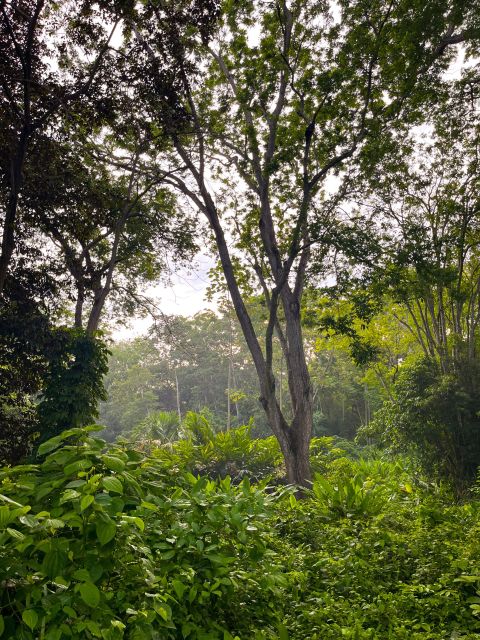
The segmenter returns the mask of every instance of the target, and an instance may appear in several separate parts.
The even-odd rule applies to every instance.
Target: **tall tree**
[[[65,282],[75,306],[74,325],[92,334],[97,331],[108,299],[127,314],[139,306],[139,286],[157,280],[166,269],[168,258],[177,261],[190,259],[195,248],[193,237],[194,222],[189,214],[178,207],[173,194],[161,186],[162,176],[159,172],[148,172],[141,157],[149,143],[141,135],[122,139],[124,147],[120,148],[118,131],[115,135],[104,126],[101,138],[87,142],[70,135],[62,141],[42,140],[42,169],[27,173],[29,189],[25,191],[23,201],[24,217],[30,226],[37,229],[51,240],[50,252],[54,255],[58,249],[58,261],[65,266]]]
[[[323,2],[227,3],[214,38],[210,38],[197,5],[160,3],[153,0],[135,7],[126,19],[130,57],[142,72],[135,87],[150,120],[170,134],[174,157],[182,159],[184,169],[171,175],[167,181],[204,214],[214,239],[231,298],[257,370],[263,406],[271,428],[278,439],[285,458],[289,482],[305,485],[310,480],[309,445],[312,428],[312,394],[302,335],[300,311],[307,269],[312,257],[322,259],[330,248],[325,236],[332,226],[325,195],[327,177],[355,160],[367,165],[374,164],[391,143],[395,122],[414,122],[453,56],[450,46],[472,35],[477,11],[467,2],[436,1],[422,8],[410,0],[399,0],[388,3],[363,0],[337,3]],[[257,278],[270,312],[264,338],[261,342],[247,311],[236,264],[241,257],[244,270]],[[287,420],[277,398],[273,362],[273,333],[279,336],[286,364],[294,418]],[[196,34],[190,27],[192,15],[197,16],[201,25]],[[172,78],[162,72],[167,58],[174,72]]]
[[[438,360],[442,373],[455,373],[461,367],[469,367],[478,357],[480,333],[480,150],[478,102],[471,92],[479,83],[477,75],[469,73],[467,77],[456,85],[452,94],[436,115],[428,144],[412,140],[408,156],[383,172],[383,183],[372,188],[373,196],[369,203],[378,218],[388,223],[388,234],[384,233],[384,259],[374,271],[376,280],[400,306],[398,319],[417,341],[425,357]]]
[[[97,105],[103,101],[108,76],[103,76],[103,90],[99,82],[103,63],[109,50],[109,43],[116,25],[116,16],[110,24],[106,15],[102,21],[91,10],[90,1],[54,3],[43,0],[0,0],[0,125],[3,131],[2,153],[0,157],[1,183],[0,218],[2,226],[2,237],[0,259],[0,295],[2,294],[17,240],[22,191],[24,186],[24,169],[36,137],[49,131],[55,126],[59,116],[70,112],[73,107]]]

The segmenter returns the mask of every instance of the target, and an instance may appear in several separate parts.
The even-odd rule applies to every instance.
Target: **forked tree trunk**
[[[261,402],[265,411],[270,428],[278,440],[285,462],[287,481],[291,484],[306,487],[310,486],[311,474],[309,452],[313,421],[311,402],[305,402],[298,407],[292,423],[288,424],[281,411],[275,395],[275,390],[274,386],[268,390],[264,388],[262,392]]]

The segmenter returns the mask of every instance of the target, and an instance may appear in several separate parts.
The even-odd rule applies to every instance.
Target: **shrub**
[[[159,461],[118,446],[105,452],[105,443],[87,430],[72,429],[41,445],[40,454],[48,454],[43,463],[3,470],[0,515],[0,580],[2,584],[0,630],[6,638],[58,640],[65,638],[187,638],[192,640],[226,638],[229,631],[253,637],[257,625],[263,629],[276,622],[276,613],[267,603],[279,595],[282,581],[277,559],[267,550],[269,499],[246,480],[237,488],[227,479],[217,482],[186,473],[174,483]],[[250,609],[246,617],[244,604],[248,599]]]

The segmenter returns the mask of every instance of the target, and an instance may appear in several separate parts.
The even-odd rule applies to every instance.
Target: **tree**
[[[330,251],[336,221],[331,218],[332,207],[325,196],[326,178],[352,161],[373,166],[392,142],[395,121],[412,122],[420,117],[423,106],[453,55],[450,46],[470,36],[475,10],[466,2],[434,2],[423,8],[407,0],[389,3],[362,1],[340,3],[292,2],[227,4],[213,40],[203,20],[197,33],[185,27],[192,10],[191,5],[149,2],[135,7],[125,19],[131,60],[142,70],[134,87],[153,125],[162,127],[172,139],[172,159],[181,159],[185,167],[168,177],[167,182],[198,208],[207,219],[234,307],[258,374],[263,409],[285,457],[289,482],[304,485],[310,482],[309,445],[312,428],[312,391],[303,343],[300,310],[307,271],[312,258],[321,262]],[[256,276],[270,313],[264,338],[261,342],[251,320],[240,285],[245,272],[250,280]],[[293,416],[290,422],[280,408],[273,366],[273,334],[279,337],[287,369]],[[173,80],[161,72],[167,58],[175,72]]]
[[[479,139],[478,100],[470,89],[479,83],[475,73],[470,72],[455,85],[436,111],[428,145],[411,140],[409,153],[384,173],[382,187],[376,186],[370,204],[379,218],[388,222],[389,232],[383,233],[384,259],[373,271],[376,287],[396,303],[391,308],[394,316],[416,343],[422,357],[404,367],[389,401],[378,415],[374,427],[379,438],[395,443],[397,448],[414,449],[426,465],[453,480],[459,490],[474,479],[480,460],[480,442],[478,436],[478,423],[480,383],[478,367],[478,353],[480,342],[480,260]]]
[[[451,93],[438,109],[433,121],[428,145],[411,138],[405,158],[383,171],[383,185],[371,187],[371,199],[364,198],[364,206],[370,206],[388,228],[383,230],[383,259],[372,272],[379,289],[383,289],[403,309],[398,319],[417,341],[426,358],[438,359],[442,372],[454,371],[464,359],[475,360],[478,347],[480,280],[480,204],[478,188],[480,181],[478,132],[480,124],[477,113],[478,99],[472,98],[466,90],[475,79],[470,73],[451,88]],[[379,173],[373,177],[378,182]]]
[[[97,330],[108,299],[129,314],[141,304],[138,286],[157,280],[166,267],[167,257],[176,261],[190,259],[195,248],[193,237],[193,223],[187,213],[178,208],[174,196],[161,185],[162,175],[147,173],[140,157],[148,147],[148,139],[133,137],[127,126],[121,141],[117,130],[113,147],[113,132],[103,125],[101,139],[94,129],[87,141],[69,131],[60,141],[43,140],[43,167],[33,173],[24,196],[24,217],[31,227],[39,229],[52,242],[51,253],[57,248],[59,262],[64,264],[70,287],[70,295],[75,304],[74,325],[93,335]]]
[[[105,89],[108,96],[108,76],[103,76],[103,86],[99,82],[103,63],[109,51],[109,44],[117,23],[115,16],[110,24],[106,15],[99,21],[92,12],[90,2],[65,2],[60,4],[50,3],[43,0],[1,0],[0,5],[0,120],[5,142],[0,160],[1,186],[0,216],[2,221],[2,240],[0,258],[0,295],[2,294],[19,232],[19,212],[24,184],[24,169],[38,136],[44,135],[56,126],[59,116],[71,115],[70,111],[73,107],[85,109],[103,102]]]
[[[121,433],[127,437],[132,428],[160,412],[175,412],[178,417],[176,391],[177,383],[180,393],[180,407],[182,418],[190,411],[199,413],[206,410],[216,430],[228,430],[228,406],[230,397],[230,427],[246,424],[253,416],[256,434],[269,433],[263,414],[257,404],[256,376],[251,357],[246,347],[232,309],[227,307],[220,316],[211,311],[200,312],[191,318],[170,317],[163,323],[152,328],[148,337],[113,346],[106,383],[108,399],[101,407],[101,422],[108,427],[109,437]],[[265,321],[263,311],[259,322]]]

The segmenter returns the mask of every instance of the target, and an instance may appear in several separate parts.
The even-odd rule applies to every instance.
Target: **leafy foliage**
[[[154,451],[153,455],[169,468],[179,470],[184,469],[213,478],[230,476],[235,484],[246,476],[256,480],[265,479],[272,480],[283,473],[281,465],[281,454],[275,438],[251,439],[252,423],[226,431],[215,432],[205,416],[188,412],[183,425],[187,439],[176,441],[172,446],[162,447]]]
[[[39,421],[42,441],[70,427],[79,427],[91,423],[97,416],[97,407],[99,400],[105,399],[105,392],[103,384],[103,377],[107,371],[108,350],[104,342],[97,336],[91,336],[81,329],[57,329],[54,352],[50,360],[46,386],[42,391],[42,398],[38,408]]]
[[[246,480],[236,489],[228,479],[216,482],[183,473],[174,483],[159,460],[145,457],[134,451],[117,447],[104,452],[104,441],[92,436],[89,428],[68,430],[41,445],[39,453],[48,455],[41,465],[21,466],[2,472],[0,578],[5,586],[1,603],[3,637],[34,638],[40,633],[46,638],[179,638],[224,638],[224,628],[267,623],[276,616],[268,605],[269,597],[274,600],[281,569],[267,550],[269,500]],[[234,592],[240,603],[245,597],[257,602],[259,620],[242,621],[241,611],[230,606]]]
[[[97,428],[71,429],[42,444],[39,452],[46,457],[42,463],[3,469],[0,473],[0,579],[4,587],[0,599],[0,638],[62,640],[67,638],[231,640],[311,640],[346,638],[361,640],[446,640],[454,637],[473,640],[480,634],[478,613],[480,505],[475,501],[456,506],[447,490],[424,480],[406,459],[348,458],[330,437],[315,440],[312,454],[315,467],[322,470],[310,493],[299,501],[288,488],[272,493],[251,485],[247,476],[236,486],[227,475],[222,481],[194,475],[187,468],[216,458],[220,449],[232,460],[247,444],[247,431],[232,430],[207,451],[205,444],[188,444],[166,456],[167,446],[150,456],[122,445],[108,446],[92,432]],[[249,444],[251,453],[264,449],[277,463],[281,462],[274,438]]]
[[[422,359],[402,369],[395,387],[395,398],[385,403],[370,426],[361,430],[359,437],[370,436],[397,451],[412,452],[419,458],[428,474],[434,472],[453,481],[461,491],[474,480],[480,460],[479,413],[478,391],[480,382],[479,373],[473,362],[468,370],[462,369],[463,376],[441,372],[438,361]]]

